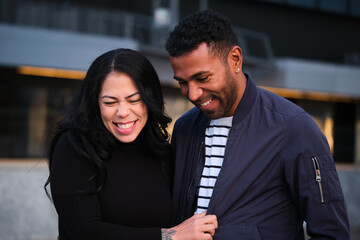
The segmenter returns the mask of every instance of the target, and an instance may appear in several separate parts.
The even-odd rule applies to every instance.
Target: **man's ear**
[[[234,70],[235,73],[238,73],[242,71],[242,62],[243,64],[242,52],[241,48],[238,46],[234,46],[230,51],[228,55],[228,61],[230,69]]]

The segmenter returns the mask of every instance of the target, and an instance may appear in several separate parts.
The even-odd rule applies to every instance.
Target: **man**
[[[172,143],[176,157],[174,185],[174,196],[177,224],[194,214],[206,211],[217,216],[219,226],[215,233],[214,239],[222,240],[257,239],[304,239],[303,225],[305,221],[308,235],[316,239],[350,239],[349,226],[346,206],[332,156],[326,139],[310,115],[301,108],[281,97],[255,86],[250,77],[242,72],[242,53],[228,19],[208,9],[184,18],[169,35],[166,46],[174,72],[174,79],[178,81],[181,91],[196,107],[185,114],[176,122],[173,133]]]

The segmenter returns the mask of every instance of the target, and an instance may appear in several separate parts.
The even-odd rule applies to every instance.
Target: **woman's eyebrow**
[[[136,92],[124,98],[126,99],[130,98],[138,94],[141,94],[138,92]]]
[[[102,99],[106,98],[110,98],[116,100],[117,100],[117,98],[112,96],[105,95],[100,98]]]
[[[119,99],[113,96],[105,95],[101,97],[101,99],[108,98],[116,100],[117,100]],[[141,94],[139,92],[135,92],[135,93],[128,95],[130,96],[125,97],[125,99],[128,99],[138,94]]]

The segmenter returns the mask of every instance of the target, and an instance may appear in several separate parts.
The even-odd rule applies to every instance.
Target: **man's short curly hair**
[[[225,59],[226,59],[228,53],[233,46],[238,44],[237,38],[231,27],[230,19],[211,10],[205,10],[203,11],[196,12],[182,19],[172,32],[170,34],[167,39],[165,47],[171,57],[177,57],[195,50],[201,43],[205,42],[214,54]]]

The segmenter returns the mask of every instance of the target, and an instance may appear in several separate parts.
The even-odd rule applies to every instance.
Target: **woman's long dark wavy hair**
[[[112,72],[123,73],[129,75],[134,82],[148,111],[148,120],[142,132],[146,142],[150,149],[158,156],[169,154],[169,135],[166,129],[171,120],[164,112],[164,105],[163,96],[159,79],[157,74],[151,63],[142,54],[130,49],[116,49],[105,53],[98,57],[91,65],[81,85],[79,90],[69,106],[63,119],[59,121],[49,148],[49,168],[51,168],[53,151],[56,144],[61,135],[66,132],[68,140],[70,144],[78,154],[93,162],[97,170],[89,180],[96,178],[101,180],[97,186],[96,193],[101,190],[106,178],[106,174],[103,162],[110,158],[112,150],[118,140],[106,129],[101,119],[98,98],[104,81],[108,74]],[[48,196],[47,186],[51,181],[51,173],[44,186]]]

